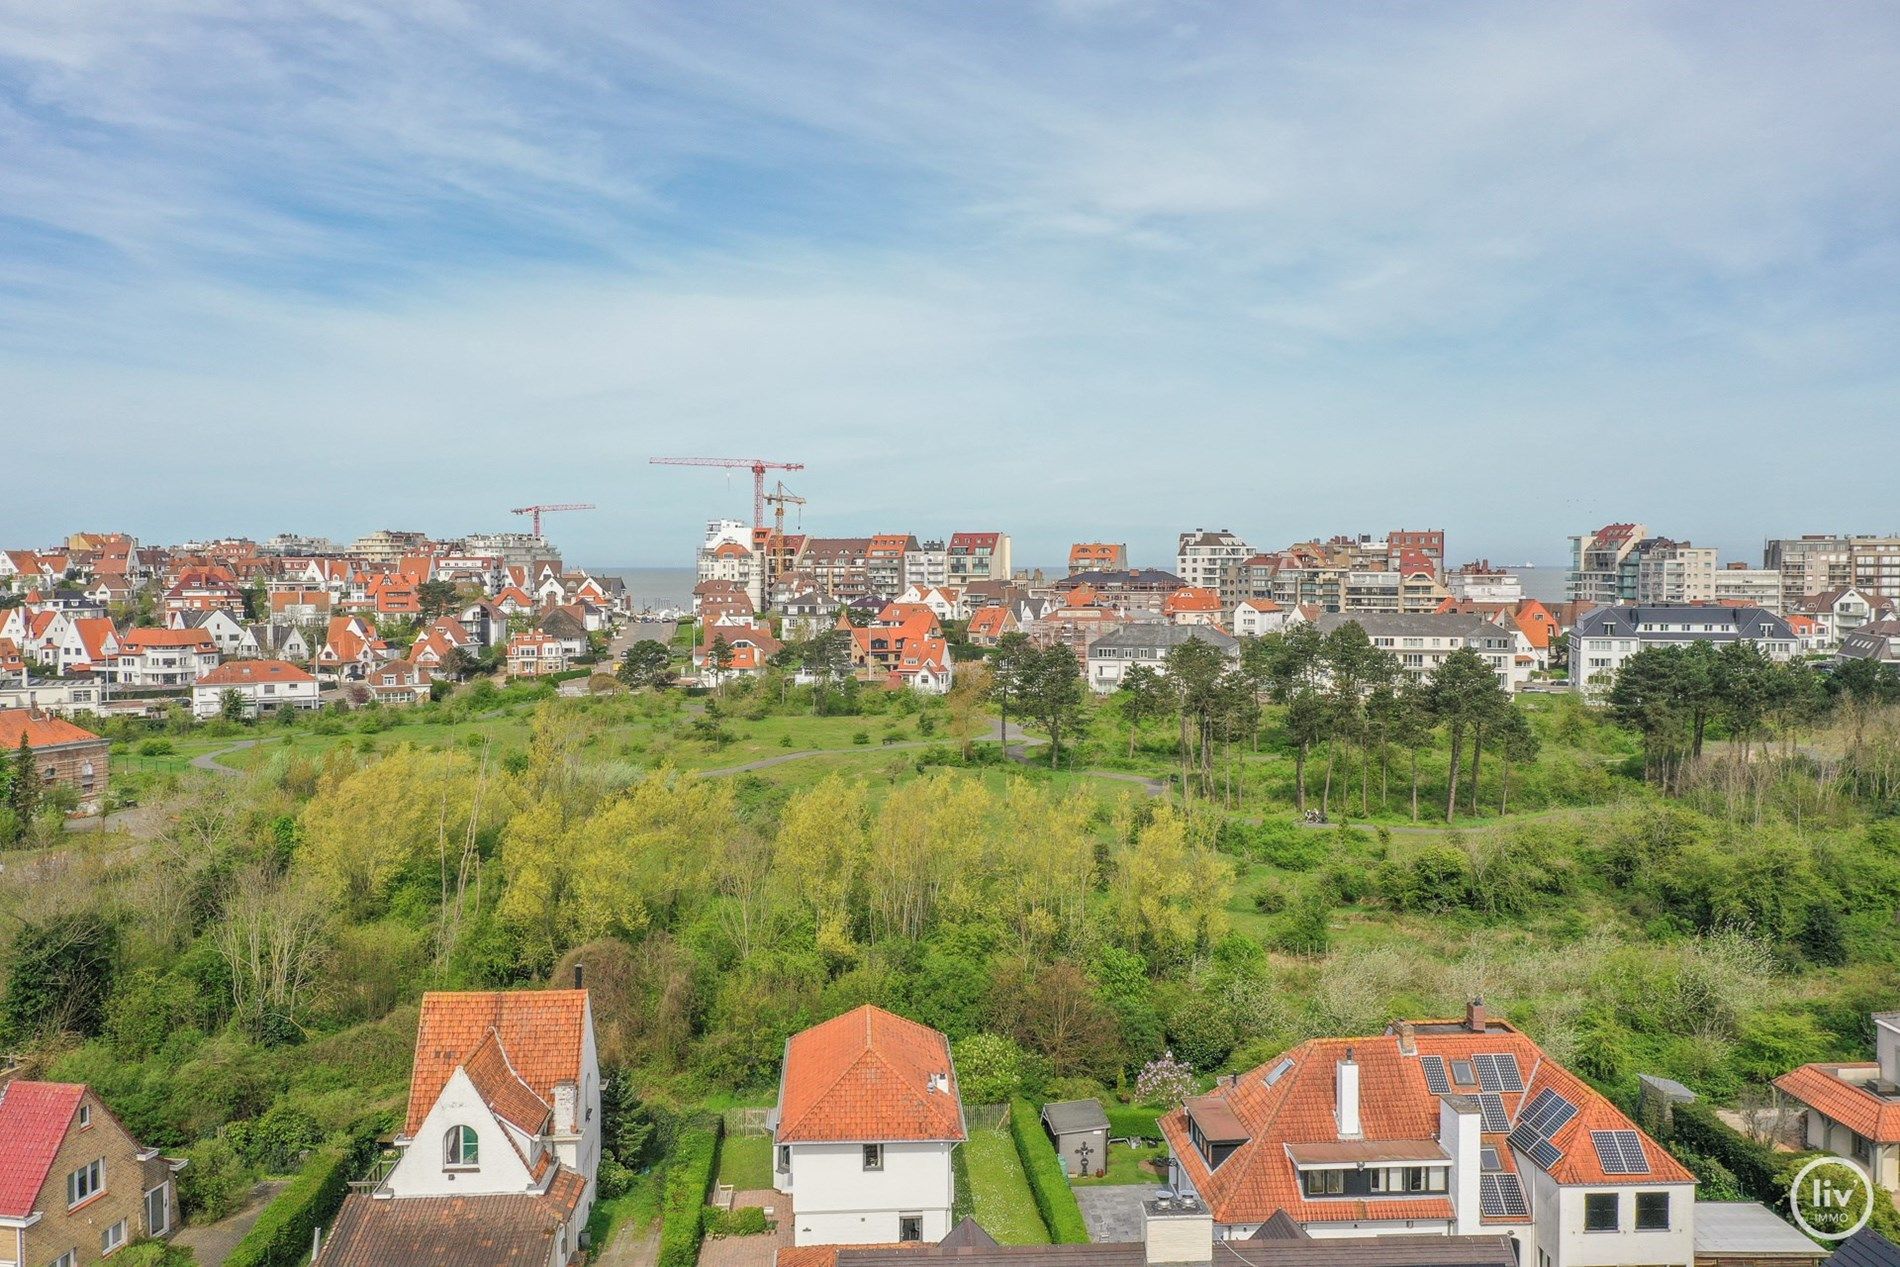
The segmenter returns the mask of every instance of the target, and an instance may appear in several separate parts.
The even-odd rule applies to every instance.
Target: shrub
[[[776,1225],[767,1218],[763,1209],[758,1207],[742,1207],[729,1211],[707,1206],[702,1209],[702,1227],[705,1235],[715,1237],[759,1235],[771,1230]]]
[[[248,1165],[269,1173],[283,1173],[297,1166],[305,1153],[314,1148],[321,1142],[322,1133],[315,1119],[308,1113],[285,1102],[279,1102],[261,1117],[251,1121],[232,1122],[226,1129],[227,1138]]]
[[[1025,1058],[1021,1047],[1009,1038],[989,1033],[975,1033],[958,1040],[953,1046],[953,1055],[963,1099],[967,1103],[981,1105],[1007,1103],[1024,1089]]]
[[[1162,1135],[1157,1123],[1164,1110],[1142,1106],[1109,1104],[1104,1108],[1108,1118],[1110,1136],[1117,1138],[1161,1139]]]
[[[178,1177],[178,1199],[182,1217],[191,1218],[201,1215],[205,1221],[217,1221],[233,1213],[242,1206],[251,1188],[252,1176],[229,1141],[220,1136],[194,1143],[186,1152],[188,1164]]]
[[[1010,1105],[1010,1131],[1030,1185],[1035,1202],[1053,1242],[1059,1244],[1088,1244],[1089,1236],[1064,1168],[1044,1129],[1037,1111],[1027,1100],[1016,1098]]]
[[[316,1152],[270,1205],[225,1261],[227,1267],[295,1267],[309,1251],[314,1229],[331,1221],[348,1190],[348,1184],[364,1163],[375,1136],[365,1133],[355,1145],[327,1147]]]
[[[710,1127],[697,1125],[682,1132],[666,1169],[662,1201],[662,1222],[658,1267],[696,1267],[699,1245],[704,1231],[701,1213],[713,1177],[720,1124],[716,1118]]]

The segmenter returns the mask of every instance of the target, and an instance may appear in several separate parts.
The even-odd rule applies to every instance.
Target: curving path
[[[192,768],[210,771],[232,776],[244,775],[247,771],[225,765],[218,759],[232,753],[253,747],[263,741],[256,739],[237,741],[228,747],[194,757],[189,763]]]

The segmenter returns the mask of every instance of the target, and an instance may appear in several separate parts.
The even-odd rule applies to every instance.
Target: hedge
[[[712,1182],[722,1122],[714,1117],[708,1125],[697,1123],[682,1131],[666,1164],[661,1207],[662,1223],[658,1267],[695,1267],[703,1233],[702,1210]]]
[[[1157,1141],[1163,1137],[1157,1121],[1165,1110],[1130,1105],[1109,1104],[1105,1107],[1110,1137],[1125,1138],[1137,1137]]]
[[[1734,1174],[1738,1184],[1748,1196],[1772,1207],[1785,1204],[1787,1192],[1783,1171],[1785,1156],[1744,1136],[1724,1123],[1711,1108],[1700,1102],[1674,1104],[1668,1109],[1666,1130],[1668,1141],[1680,1141],[1690,1149],[1716,1160]]]
[[[1054,1244],[1088,1244],[1090,1238],[1063,1166],[1035,1108],[1025,1099],[1018,1097],[1011,1101],[1009,1121],[1010,1131],[1039,1211]]]
[[[348,1191],[349,1182],[361,1173],[375,1152],[377,1130],[364,1126],[348,1143],[327,1145],[316,1150],[273,1201],[225,1260],[226,1267],[295,1267],[310,1251],[314,1230],[331,1222]]]

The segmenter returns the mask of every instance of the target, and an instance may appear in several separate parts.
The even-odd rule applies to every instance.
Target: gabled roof
[[[1870,1063],[1806,1064],[1774,1080],[1774,1085],[1784,1093],[1868,1139],[1881,1143],[1900,1143],[1900,1097],[1891,1098],[1878,1094],[1864,1083],[1879,1076],[1879,1065]],[[1842,1074],[1856,1074],[1855,1081],[1848,1081]]]
[[[316,679],[306,671],[284,661],[271,659],[230,660],[199,676],[195,685],[202,687],[231,687],[256,685],[266,683],[312,683]]]
[[[414,1135],[456,1068],[463,1066],[492,1033],[506,1051],[510,1068],[532,1093],[550,1103],[556,1083],[580,1081],[588,996],[585,990],[530,990],[479,992],[430,992],[423,996],[404,1134]]]
[[[80,1084],[15,1081],[0,1088],[0,1138],[6,1146],[0,1149],[0,1217],[23,1218],[32,1214],[49,1169],[87,1089]]]
[[[868,1004],[794,1035],[787,1043],[780,1093],[777,1143],[829,1141],[961,1141],[967,1137],[948,1042],[942,1032]]]
[[[383,1200],[364,1192],[346,1196],[315,1263],[317,1267],[495,1267],[546,1267],[562,1228],[572,1216],[586,1190],[586,1177],[562,1166],[542,1194],[493,1193],[467,1197],[413,1197]]]
[[[529,1135],[538,1134],[547,1124],[552,1112],[551,1105],[523,1081],[512,1065],[496,1031],[491,1029],[464,1063],[462,1067],[485,1103],[496,1115]]]
[[[0,709],[0,749],[10,752],[17,748],[24,734],[28,748],[43,748],[75,743],[102,741],[101,737],[59,717],[41,714],[29,709]]]

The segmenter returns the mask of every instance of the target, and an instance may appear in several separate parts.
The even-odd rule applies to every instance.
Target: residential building
[[[404,557],[429,553],[430,544],[426,534],[421,532],[383,529],[360,536],[341,552],[348,557],[374,563],[393,563]]]
[[[869,539],[865,554],[866,581],[871,592],[886,596],[895,595],[914,583],[907,579],[906,561],[910,551],[919,547],[916,539],[908,534],[876,534]],[[936,588],[928,585],[919,588]]]
[[[565,1267],[580,1251],[580,1234],[592,1205],[602,1139],[599,1066],[588,991],[579,989],[495,992],[429,992],[423,997],[406,1119],[394,1140],[400,1156],[373,1190],[347,1195],[313,1267],[376,1267],[403,1262],[512,1263]]]
[[[1785,618],[1760,607],[1618,605],[1595,608],[1579,620],[1569,637],[1570,680],[1575,689],[1597,696],[1609,691],[1623,662],[1644,648],[1703,642],[1725,644],[1741,641],[1753,643],[1771,660],[1786,661],[1799,651],[1798,640]]]
[[[68,622],[65,633],[56,651],[54,663],[61,674],[97,673],[103,677],[119,647],[116,628],[111,620],[103,617],[81,617]]]
[[[1160,616],[1168,596],[1189,584],[1181,576],[1158,569],[1136,569],[1123,571],[1091,571],[1076,573],[1056,581],[1053,587],[1055,594],[1071,606],[1092,603]]]
[[[431,687],[436,675],[433,669],[418,664],[412,659],[399,659],[386,662],[373,668],[365,679],[364,684],[372,699],[384,706],[407,706],[427,701],[431,695]]]
[[[24,663],[15,656],[10,659],[4,643],[0,640],[0,709],[22,709],[65,716],[83,712],[90,713],[106,711],[109,705],[108,690],[97,677],[43,681],[33,679],[14,666]]]
[[[1255,1070],[1225,1079],[1162,1119],[1173,1191],[1193,1195],[1208,1208],[1216,1240],[1243,1242],[1282,1215],[1312,1237],[1504,1234],[1516,1242],[1518,1262],[1546,1267],[1621,1267],[1632,1264],[1690,1264],[1693,1258],[1695,1178],[1608,1099],[1474,999],[1463,1019],[1398,1022],[1379,1035],[1308,1040]]]
[[[1840,646],[1850,634],[1872,621],[1892,619],[1900,608],[1893,599],[1873,596],[1851,586],[1797,597],[1789,611],[1790,615],[1807,615],[1817,624],[1820,650],[1832,650]]]
[[[1372,646],[1392,654],[1404,671],[1415,677],[1427,677],[1458,649],[1470,649],[1494,671],[1503,690],[1516,692],[1529,680],[1529,664],[1519,664],[1516,633],[1476,614],[1446,613],[1341,612],[1320,614],[1313,623],[1320,633],[1329,634],[1349,623],[1360,625]]]
[[[1648,533],[1646,527],[1639,523],[1614,523],[1590,532],[1571,537],[1572,561],[1566,584],[1566,593],[1569,600],[1601,605],[1617,603],[1635,597],[1623,590],[1624,563]]]
[[[135,628],[118,635],[118,652],[109,660],[108,679],[116,685],[129,688],[182,688],[191,686],[200,675],[216,667],[219,659],[217,648],[210,635],[203,630]]]
[[[946,552],[947,581],[952,587],[963,588],[974,582],[987,581],[1008,581],[1012,578],[1011,539],[1007,534],[996,532],[958,532],[950,536]]]
[[[1399,570],[1412,570],[1422,565],[1433,574],[1434,579],[1443,580],[1445,573],[1445,530],[1392,530],[1386,534],[1387,566]]]
[[[180,1220],[173,1176],[186,1165],[139,1144],[91,1088],[78,1084],[16,1080],[0,1083],[0,1258],[3,1267],[79,1267],[104,1261],[135,1239],[170,1237]]]
[[[708,523],[707,532],[696,559],[696,579],[701,582],[720,581],[736,585],[746,593],[756,609],[764,603],[764,570],[762,557],[752,549],[750,527],[736,520],[718,520]]]
[[[765,626],[748,621],[735,620],[706,626],[692,659],[704,683],[715,685],[730,678],[757,675],[765,670],[769,660],[783,645]],[[717,645],[723,642],[730,652],[729,664],[722,670],[718,665]]]
[[[324,643],[316,653],[315,662],[319,670],[331,673],[336,680],[361,680],[375,664],[387,657],[388,648],[372,626],[361,616],[339,615],[331,618],[328,624]]]
[[[798,558],[797,571],[810,573],[811,587],[833,597],[847,600],[872,595],[868,557],[871,538],[813,538],[808,539]],[[890,598],[887,593],[878,598]]]
[[[1138,664],[1159,672],[1165,672],[1168,654],[1177,647],[1197,640],[1211,645],[1230,661],[1239,660],[1239,640],[1215,626],[1199,625],[1180,625],[1159,621],[1142,621],[1124,624],[1095,638],[1087,647],[1087,677],[1091,690],[1104,694],[1118,689],[1127,672]]]
[[[1765,568],[1750,568],[1741,563],[1733,562],[1714,572],[1711,600],[1718,605],[1737,606],[1756,605],[1778,613],[1784,613],[1781,578],[1777,570]]]
[[[1201,529],[1179,534],[1176,557],[1177,571],[1183,584],[1213,591],[1221,596],[1225,607],[1231,607],[1243,597],[1242,584],[1244,565],[1256,553],[1239,537],[1225,528],[1212,531]]]
[[[1652,538],[1638,543],[1632,553],[1635,565],[1633,590],[1626,586],[1622,587],[1636,603],[1644,605],[1669,605],[1715,601],[1717,550],[1662,538]]]
[[[201,721],[221,714],[227,692],[240,699],[243,716],[253,718],[283,709],[314,710],[321,706],[317,679],[310,673],[282,660],[266,659],[245,659],[224,663],[201,675],[192,687],[192,713]]]
[[[1249,598],[1241,601],[1235,609],[1232,622],[1232,632],[1238,637],[1255,637],[1281,632],[1305,618],[1300,608],[1284,608],[1270,599]]]
[[[1211,590],[1193,586],[1185,586],[1166,597],[1163,603],[1162,614],[1165,620],[1178,625],[1220,625],[1222,616],[1222,602],[1219,594]]]
[[[1852,587],[1854,580],[1851,544],[1848,538],[1831,534],[1808,534],[1797,538],[1768,540],[1764,548],[1764,567],[1780,574],[1782,592],[1781,611],[1794,611],[1802,597]]]
[[[941,1032],[866,1004],[794,1035],[786,1044],[778,1100],[769,1120],[774,1134],[774,1187],[791,1195],[795,1217],[792,1242],[797,1246],[935,1242],[948,1235],[954,1196],[952,1149],[968,1138],[948,1040]]]
[[[245,653],[245,645],[248,637],[247,626],[239,618],[242,614],[241,608],[237,613],[225,608],[174,610],[167,615],[165,627],[176,630],[201,630],[208,634],[222,656],[236,656]]]
[[[1068,575],[1097,571],[1118,572],[1128,569],[1128,551],[1125,543],[1081,542],[1071,545],[1068,560]]]
[[[1445,583],[1450,597],[1462,601],[1514,603],[1523,597],[1521,579],[1516,573],[1504,568],[1496,568],[1486,559],[1467,563],[1447,574]]]
[[[59,717],[29,708],[0,708],[0,754],[0,759],[9,759],[25,741],[44,787],[69,787],[77,797],[77,812],[82,815],[97,814],[102,807],[110,772],[110,741]]]
[[[913,584],[943,586],[949,584],[948,549],[944,540],[924,540],[916,548],[906,551],[904,580],[906,585]]]
[[[1882,620],[1860,626],[1840,642],[1837,658],[1843,660],[1855,659],[1870,660],[1887,665],[1900,665],[1900,620]]]
[[[1869,1062],[1835,1062],[1804,1065],[1774,1080],[1777,1089],[1802,1108],[1806,1146],[1858,1162],[1881,1187],[1891,1190],[1900,1186],[1900,1011],[1873,1014],[1876,1060]]]
[[[569,666],[570,655],[569,644],[560,638],[538,631],[517,634],[510,638],[506,646],[506,658],[509,676],[539,676],[566,671]]]

